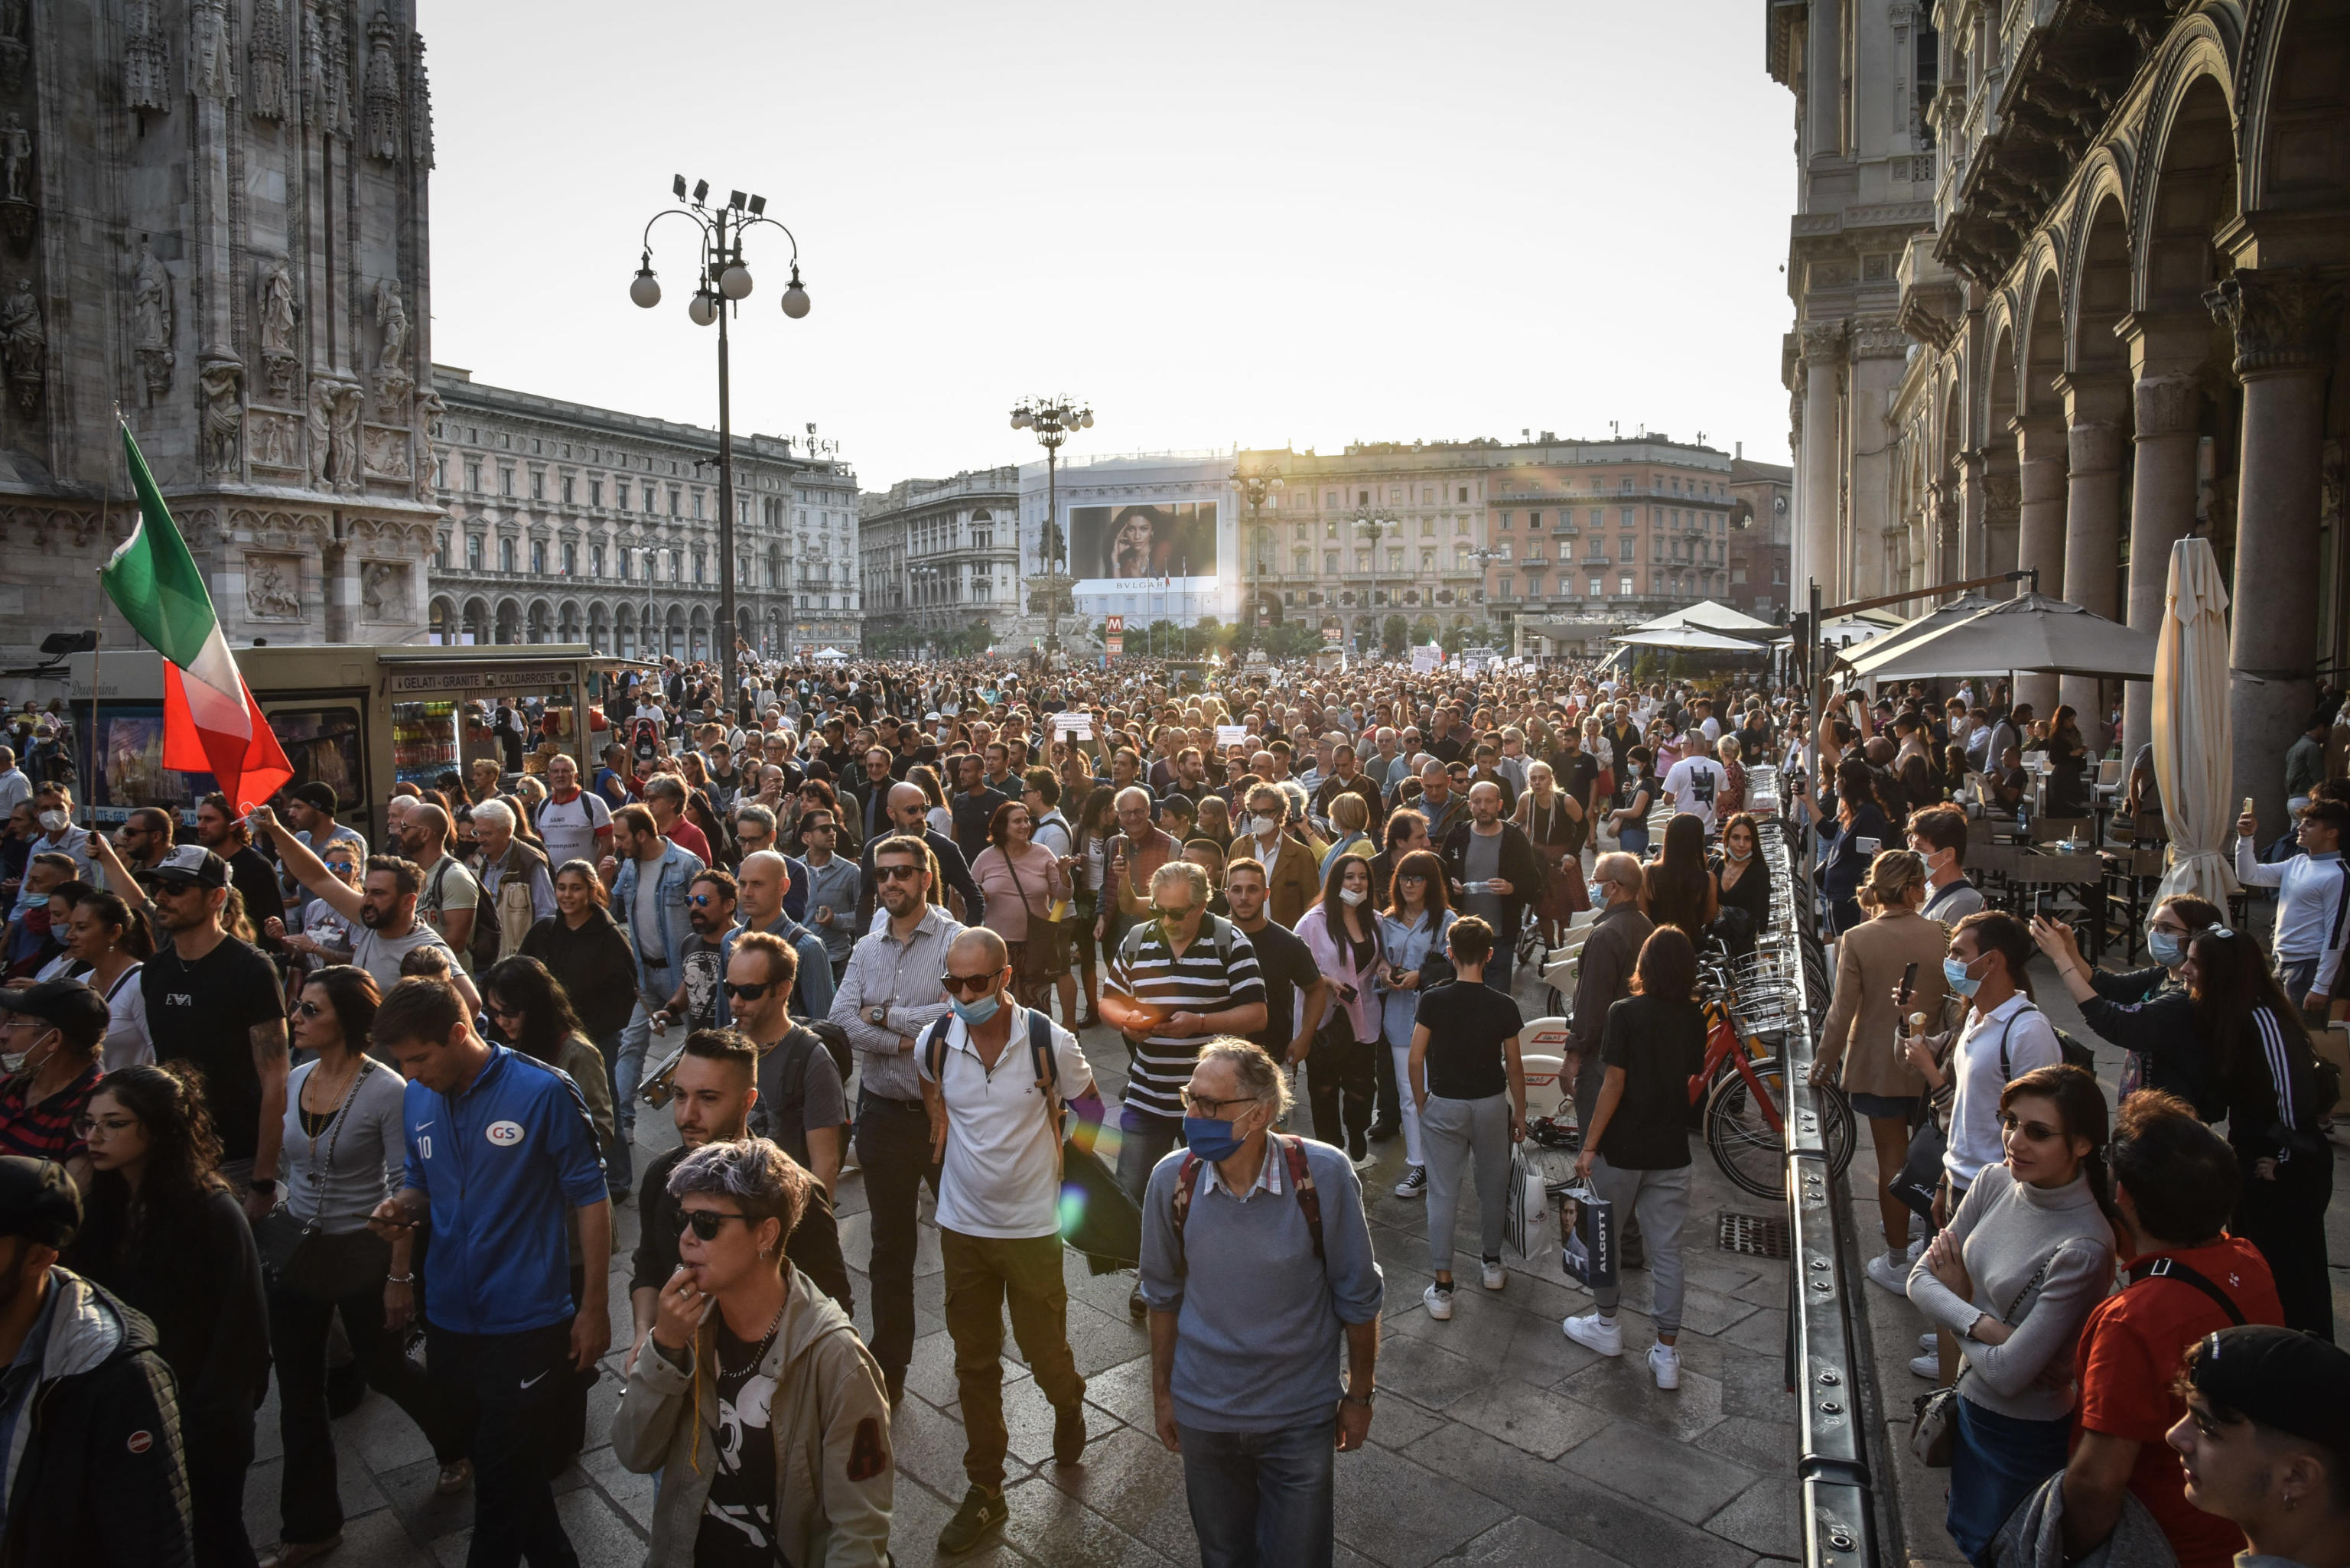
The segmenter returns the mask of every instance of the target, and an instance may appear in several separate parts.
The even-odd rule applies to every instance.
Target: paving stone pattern
[[[1434,1563],[1731,1568],[1798,1551],[1793,1407],[1781,1385],[1786,1264],[1716,1251],[1714,1216],[1724,1208],[1771,1214],[1774,1206],[1737,1192],[1696,1142],[1682,1386],[1669,1395],[1653,1387],[1643,1360],[1652,1338],[1646,1273],[1627,1274],[1625,1355],[1604,1359],[1564,1338],[1558,1320],[1590,1308],[1590,1295],[1555,1270],[1540,1276],[1514,1267],[1502,1293],[1477,1288],[1474,1197],[1463,1193],[1455,1318],[1440,1324],[1426,1315],[1425,1204],[1389,1196],[1404,1163],[1400,1137],[1376,1146],[1367,1209],[1387,1285],[1379,1401],[1367,1448],[1336,1460],[1338,1563],[1408,1568]],[[898,1468],[892,1550],[898,1563],[1185,1565],[1198,1561],[1179,1461],[1152,1435],[1147,1333],[1125,1314],[1131,1275],[1090,1276],[1082,1257],[1068,1258],[1068,1335],[1087,1389],[1090,1438],[1084,1465],[1060,1469],[1051,1460],[1052,1414],[1005,1333],[1010,1521],[972,1553],[942,1560],[934,1542],[966,1488],[951,1343],[943,1326],[939,1250],[926,1196],[915,1292],[919,1337],[893,1433]],[[468,1547],[473,1499],[434,1495],[435,1465],[421,1435],[390,1402],[375,1395],[334,1427],[348,1526],[333,1568],[459,1568]],[[629,1330],[625,1269],[614,1270],[614,1350],[591,1401],[588,1449],[556,1481],[562,1516],[588,1568],[633,1568],[643,1561],[653,1494],[650,1480],[621,1469],[606,1439]],[[280,1449],[274,1397],[261,1413],[246,1513],[257,1546],[276,1540]],[[841,1237],[857,1287],[859,1331],[869,1330],[868,1236],[862,1179],[853,1171],[840,1181]],[[1107,1095],[1123,1081],[1127,1052],[1115,1033],[1100,1028],[1083,1040]],[[675,1141],[666,1115],[648,1111],[638,1121],[639,1167]],[[639,1218],[633,1202],[616,1211],[620,1255],[633,1247]],[[1528,1017],[1541,1012],[1538,984],[1520,990]]]

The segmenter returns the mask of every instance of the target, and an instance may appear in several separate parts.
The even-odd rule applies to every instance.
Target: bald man
[[[900,783],[890,787],[887,798],[890,832],[923,837],[937,857],[943,888],[933,885],[933,896],[964,924],[976,925],[983,919],[986,900],[970,874],[969,864],[953,839],[927,826],[928,799],[920,785]],[[869,927],[876,903],[877,889],[873,876],[873,849],[888,834],[866,839],[860,857],[860,886],[858,928],[860,934]]]

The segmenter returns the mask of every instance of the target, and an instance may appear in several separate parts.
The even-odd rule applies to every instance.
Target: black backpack
[[[474,909],[474,923],[469,939],[466,955],[472,973],[483,973],[498,960],[502,939],[502,924],[496,910],[496,900],[476,876],[477,900]],[[453,857],[446,857],[433,877],[432,888],[435,905],[439,907],[445,877],[451,866],[455,863]]]

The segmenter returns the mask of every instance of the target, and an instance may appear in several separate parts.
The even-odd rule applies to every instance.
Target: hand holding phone
[[[1897,996],[1897,1002],[1906,1008],[1911,999],[1919,965],[1913,961],[1906,965]]]

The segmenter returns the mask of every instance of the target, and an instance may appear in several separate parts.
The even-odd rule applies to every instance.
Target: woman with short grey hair
[[[654,1505],[649,1563],[672,1568],[706,1561],[779,1561],[879,1568],[886,1562],[892,1499],[889,1403],[879,1366],[859,1341],[849,1317],[785,1261],[785,1242],[808,1199],[813,1178],[772,1141],[752,1138],[708,1144],[681,1160],[667,1182],[677,1206],[680,1266],[660,1293],[654,1326],[630,1367],[611,1432],[616,1458],[630,1471],[666,1477]]]

